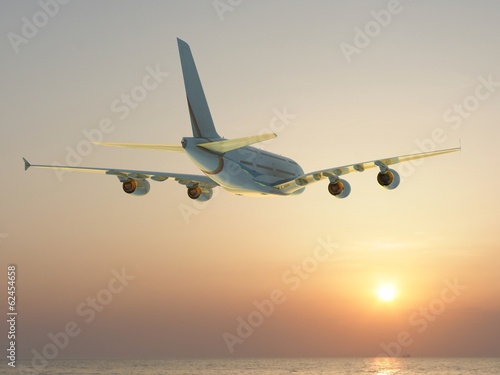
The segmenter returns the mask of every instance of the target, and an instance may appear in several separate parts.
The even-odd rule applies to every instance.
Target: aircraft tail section
[[[274,138],[277,136],[275,133],[266,133],[259,135],[233,139],[229,140],[225,139],[220,141],[209,142],[196,145],[199,147],[202,147],[212,151],[220,154],[251,145],[260,142]]]
[[[203,138],[216,139],[221,138],[215,128],[206,98],[189,45],[184,41],[177,39],[182,68],[183,75],[192,129],[194,137]]]

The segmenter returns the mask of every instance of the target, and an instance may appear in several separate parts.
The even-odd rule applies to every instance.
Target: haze
[[[167,1],[68,2],[31,37],[22,36],[23,16],[30,21],[42,9],[38,2],[1,2],[1,132],[0,265],[4,284],[7,264],[18,264],[19,358],[31,358],[51,341],[48,335],[63,331],[68,322],[75,322],[82,331],[57,353],[57,358],[145,358],[231,356],[369,356],[384,354],[423,356],[500,356],[500,258],[498,174],[500,127],[500,5],[494,1],[448,1],[439,2],[291,1],[257,2]],[[204,206],[190,201],[183,186],[171,181],[151,183],[151,192],[145,197],[126,196],[115,176],[23,170],[22,156],[35,163],[72,163],[85,166],[200,173],[185,155],[89,146],[88,137],[110,142],[175,143],[192,134],[175,37],[190,43],[217,129],[227,139],[274,131],[279,137],[261,146],[294,159],[307,171],[414,152],[462,146],[462,152],[395,167],[404,178],[394,192],[379,188],[374,171],[347,176],[353,191],[346,200],[337,200],[327,192],[327,182],[315,184],[298,197],[262,199],[234,196],[221,191]],[[395,286],[398,296],[391,302],[379,301],[375,291],[384,282]],[[157,72],[155,88],[137,89],[151,70]],[[372,14],[394,9],[384,27]],[[107,303],[90,308],[87,300],[98,297]],[[239,323],[250,321],[256,327],[238,332]],[[122,283],[111,281],[123,272],[130,277]],[[355,37],[368,26],[373,37]],[[3,292],[0,309],[6,312],[7,302]],[[9,32],[28,40],[13,42]],[[128,103],[123,96],[134,94],[137,100]],[[7,330],[2,324],[0,336],[3,343]]]

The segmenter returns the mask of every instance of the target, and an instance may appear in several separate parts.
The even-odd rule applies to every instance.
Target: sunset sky
[[[409,353],[413,356],[500,356],[500,207],[498,163],[500,154],[500,4],[494,0],[460,1],[177,1],[38,2],[9,0],[0,2],[1,57],[0,106],[1,119],[0,164],[3,177],[0,189],[0,312],[7,312],[7,264],[17,264],[18,357],[32,359],[35,353],[50,353],[53,338],[73,321],[79,332],[56,352],[56,358],[156,358],[179,357],[368,356]],[[22,156],[33,162],[201,174],[184,154],[90,146],[88,139],[121,142],[178,144],[191,131],[176,37],[190,44],[219,135],[229,138],[247,137],[270,129],[279,135],[261,148],[293,158],[307,171],[370,160],[462,145],[462,152],[431,158],[420,163],[395,166],[403,178],[400,186],[391,192],[378,187],[375,170],[347,176],[353,193],[342,201],[329,195],[326,181],[319,182],[297,197],[254,198],[235,196],[218,189],[211,200],[203,205],[188,199],[185,187],[173,181],[151,182],[151,192],[143,197],[128,196],[114,176],[23,169]],[[126,107],[121,95],[131,95],[153,70],[156,84],[140,101]],[[376,293],[381,284],[395,288],[395,298],[384,302]],[[0,344],[7,345],[7,327],[0,325]]]

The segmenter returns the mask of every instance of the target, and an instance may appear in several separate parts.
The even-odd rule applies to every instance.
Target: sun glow
[[[376,293],[378,297],[381,301],[388,302],[394,300],[397,294],[395,287],[393,285],[385,284],[379,287],[376,291]]]

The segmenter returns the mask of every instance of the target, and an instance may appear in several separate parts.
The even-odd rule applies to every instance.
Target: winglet
[[[25,171],[29,169],[30,166],[31,168],[31,164],[23,157],[24,164],[25,170]]]

